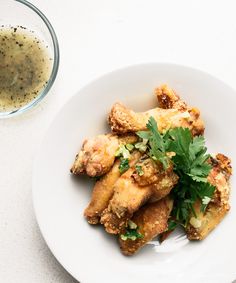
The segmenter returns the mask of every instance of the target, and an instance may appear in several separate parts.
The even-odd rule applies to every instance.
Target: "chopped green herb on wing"
[[[126,158],[121,158],[120,161],[119,170],[121,174],[122,174],[127,171],[130,167],[129,164],[129,160]]]
[[[139,176],[142,176],[144,173],[142,167],[143,166],[137,165],[136,164],[135,168]]]
[[[125,233],[120,235],[120,238],[125,241],[128,239],[132,240],[133,241],[137,240],[135,239],[139,239],[143,238],[143,235],[138,231],[138,227],[133,221],[129,220],[128,225],[128,226],[125,231]]]

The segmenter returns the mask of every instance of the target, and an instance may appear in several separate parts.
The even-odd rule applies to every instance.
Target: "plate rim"
[[[37,224],[39,228],[41,234],[47,246],[57,261],[62,267],[65,270],[76,280],[84,280],[84,278],[77,278],[77,275],[72,269],[67,262],[63,262],[63,259],[51,245],[46,232],[43,231],[41,221],[37,207],[37,201],[35,197],[35,188],[34,184],[35,174],[37,163],[40,158],[40,153],[50,132],[51,129],[56,121],[63,111],[71,102],[77,96],[84,92],[90,85],[94,84],[98,81],[115,74],[124,71],[135,68],[148,67],[155,66],[174,67],[183,69],[187,69],[194,72],[199,73],[212,79],[215,80],[224,85],[230,90],[236,94],[236,90],[232,86],[216,76],[202,69],[193,67],[189,65],[175,63],[169,62],[143,62],[145,63],[130,64],[114,69],[108,72],[103,73],[90,80],[85,84],[79,88],[76,92],[69,97],[58,110],[54,116],[54,117],[48,126],[38,146],[33,160],[31,181],[32,189],[32,196],[33,208]]]

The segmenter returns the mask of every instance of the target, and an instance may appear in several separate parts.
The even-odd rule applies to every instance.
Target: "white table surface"
[[[12,119],[0,120],[0,250],[0,282],[7,283],[66,283],[77,282],[60,265],[50,252],[40,233],[34,214],[31,195],[31,181],[33,158],[48,127],[58,111],[67,100],[83,86],[96,77],[102,74],[123,66],[144,62],[160,61],[178,63],[198,68],[208,72],[220,78],[236,89],[236,27],[235,12],[236,4],[235,0],[200,0],[196,1],[184,0],[173,1],[163,0],[74,0],[61,1],[57,0],[33,0],[32,2],[46,14],[55,28],[59,40],[61,56],[60,68],[56,81],[47,98],[39,106],[29,113]]]

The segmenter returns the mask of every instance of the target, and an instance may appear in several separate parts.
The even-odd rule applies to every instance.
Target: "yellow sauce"
[[[40,91],[44,88],[48,81],[52,70],[52,60],[49,54],[47,45],[35,35],[33,31],[29,31],[25,28],[20,26],[8,28],[1,26],[0,29],[0,111],[12,111],[20,108],[36,98]]]

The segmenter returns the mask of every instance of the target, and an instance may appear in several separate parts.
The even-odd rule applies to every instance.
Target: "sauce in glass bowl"
[[[14,111],[24,106],[36,98],[48,82],[53,66],[53,61],[49,54],[48,47],[44,41],[37,37],[33,31],[28,30],[22,26],[11,27],[2,25],[0,28],[0,111],[4,112],[7,111]]]

